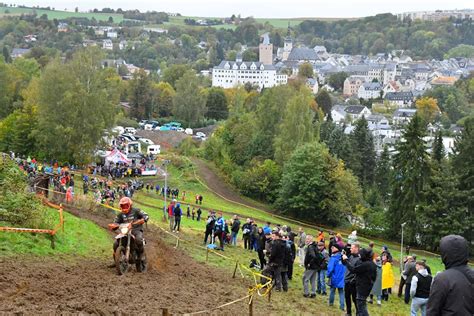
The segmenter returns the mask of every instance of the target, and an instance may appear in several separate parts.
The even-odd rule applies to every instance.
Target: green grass
[[[277,217],[273,214],[260,210],[243,206],[223,199],[214,193],[204,185],[200,181],[195,175],[194,170],[194,166],[189,163],[180,169],[170,165],[168,169],[169,176],[168,181],[170,188],[178,187],[181,191],[186,191],[186,201],[181,201],[181,192],[180,197],[183,211],[185,214],[188,203],[193,204],[195,195],[199,194],[203,195],[203,212],[202,217],[207,218],[208,211],[204,209],[219,210],[224,211],[224,217],[229,220],[235,213],[242,219],[249,217],[255,219],[258,224],[261,225],[268,221],[272,223],[291,226],[294,231],[300,226],[304,227],[306,233],[316,235],[320,227],[316,225],[301,225],[293,220]],[[367,246],[370,241],[374,241],[376,250],[379,251],[384,244],[388,246],[397,264],[400,259],[400,244],[376,238],[366,238],[359,235],[359,241],[363,246]],[[164,202],[158,194],[154,193],[146,193],[144,190],[135,194],[134,199],[140,207],[148,208],[139,204],[141,202],[150,205],[156,205],[156,210],[161,209]],[[418,258],[426,258],[428,263],[432,269],[433,273],[444,270],[441,260],[438,255],[423,251],[413,249],[411,253],[417,254]],[[150,178],[143,178],[155,185],[158,183],[162,186],[164,185],[164,179]],[[190,228],[204,230],[204,224],[190,222]],[[347,238],[347,229],[330,228],[332,230],[341,232],[344,238]],[[328,228],[326,227],[322,229],[327,232]],[[157,213],[161,219],[162,213]],[[395,267],[398,274],[399,268]]]
[[[266,299],[256,298],[257,303],[265,308],[270,308],[273,313],[280,314],[286,311],[292,311],[300,313],[305,313],[318,311],[318,314],[324,313],[338,315],[338,308],[328,306],[328,296],[318,296],[313,300],[306,299],[302,297],[303,289],[301,280],[303,272],[303,268],[299,267],[296,260],[294,267],[294,273],[293,280],[289,283],[290,291],[287,293],[273,293],[271,303],[267,303]],[[182,239],[178,247],[190,255],[198,262],[206,263],[206,250],[196,245],[202,245],[205,222],[203,221],[199,222],[188,219],[184,215],[181,225],[182,229],[179,235]],[[238,247],[227,247],[222,254],[230,258],[229,260],[210,253],[208,264],[227,271],[230,277],[234,270],[236,261],[247,266],[251,259],[258,259],[256,252],[245,251],[242,247],[242,242],[240,239]],[[405,305],[402,300],[392,295],[388,303],[384,303],[382,308],[373,305],[369,306],[369,313],[372,315],[407,315],[409,312],[409,306]],[[162,212],[155,208],[144,206],[140,207],[151,216],[151,223],[164,229],[168,229],[168,224],[162,221]],[[171,245],[175,245],[176,241],[172,236],[166,235],[165,240]],[[243,273],[248,280],[252,280],[251,275],[243,270]],[[240,272],[237,272],[237,277],[242,278]]]
[[[119,23],[123,21],[123,14],[94,13],[72,12],[56,10],[48,10],[29,8],[7,7],[0,7],[0,15],[6,16],[10,15],[31,14],[35,12],[39,18],[41,15],[46,14],[50,20],[55,19],[80,18],[86,18],[90,19],[94,18],[98,21],[108,21],[109,17],[113,18],[114,23]],[[5,13],[8,9],[9,13]]]
[[[50,236],[44,234],[16,233],[10,232],[0,232],[0,256],[28,255],[45,256],[52,256],[60,254],[67,255],[89,257],[101,257],[110,254],[112,240],[107,232],[90,221],[76,217],[64,211],[64,232],[58,231],[55,237],[55,249],[51,248]],[[53,222],[59,223],[58,210],[48,208],[45,215],[47,217],[54,218]]]

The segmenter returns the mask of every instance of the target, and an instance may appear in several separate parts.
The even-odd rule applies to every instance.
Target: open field
[[[0,7],[0,16],[5,16],[27,14],[31,14],[36,13],[38,17],[42,16],[44,14],[48,15],[48,19],[64,19],[76,17],[77,18],[86,18],[90,19],[94,18],[98,21],[108,21],[111,16],[115,23],[120,23],[123,19],[123,14],[94,13],[74,12],[54,10],[49,10],[29,8],[7,7]],[[4,13],[7,11],[8,13]]]
[[[263,24],[268,23],[274,27],[279,28],[286,29],[290,23],[290,26],[295,26],[301,23],[306,20],[334,21],[340,20],[343,18],[318,18],[311,17],[307,18],[255,18],[256,21]],[[204,17],[182,16],[178,16],[174,17],[169,17],[169,22],[164,23],[165,26],[170,26],[174,25],[178,26],[182,26],[186,25],[184,20],[188,18],[196,20],[211,19],[223,19],[218,17]],[[215,28],[231,29],[235,29],[238,25],[228,24],[223,24],[219,25],[211,26]],[[345,19],[348,20],[354,20],[352,19]]]

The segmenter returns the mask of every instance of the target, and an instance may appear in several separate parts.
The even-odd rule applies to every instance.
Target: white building
[[[254,85],[258,85],[260,89],[285,84],[287,83],[287,75],[277,73],[275,66],[271,65],[265,65],[259,62],[244,62],[239,58],[235,61],[223,61],[217,66],[213,68],[212,75],[212,86],[216,86],[224,88],[232,88],[239,85],[243,85],[247,83]]]
[[[119,49],[122,50],[126,48],[128,43],[127,42],[126,40],[121,40],[119,43]]]
[[[108,31],[107,33],[107,37],[110,38],[116,38],[118,37],[118,33],[114,31]]]
[[[349,106],[339,105],[335,105],[331,111],[331,116],[334,122],[339,123],[353,121],[357,120],[363,117],[368,118],[372,113],[367,107],[363,106],[355,105]]]
[[[104,41],[103,39],[103,43],[102,48],[106,50],[113,50],[113,44],[112,40],[109,39],[105,39]]]
[[[377,82],[367,82],[362,84],[359,88],[358,93],[358,98],[361,98],[365,100],[374,99],[381,97],[382,86]]]
[[[393,115],[393,124],[396,125],[405,124],[409,122],[415,115],[417,110],[415,109],[404,108],[400,108],[395,111]]]

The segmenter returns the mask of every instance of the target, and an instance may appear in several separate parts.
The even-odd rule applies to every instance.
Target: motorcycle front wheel
[[[126,248],[122,246],[120,246],[116,249],[115,254],[115,264],[118,275],[122,275],[126,273],[128,271],[129,267],[128,261],[126,258]]]

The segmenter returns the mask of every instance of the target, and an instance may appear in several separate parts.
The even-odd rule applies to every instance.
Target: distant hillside
[[[256,17],[255,20],[259,23],[264,24],[268,22],[271,25],[276,28],[287,28],[289,23],[292,26],[296,26],[305,21],[322,21],[329,22],[343,20],[354,20],[357,18],[325,18],[311,17],[289,18],[262,18]],[[185,20],[188,19],[201,20],[205,20],[224,19],[224,17],[207,17],[185,16],[169,16],[169,22],[164,22],[165,26],[173,26],[171,25],[181,26],[186,25]],[[234,24],[221,24],[212,26],[216,28],[234,29],[238,26]]]
[[[2,6],[0,9],[0,17],[2,16],[28,14],[35,14],[39,17],[45,14],[48,16],[48,19],[64,19],[76,17],[79,18],[87,18],[91,19],[94,18],[98,21],[108,21],[111,16],[115,23],[119,23],[123,21],[123,14],[110,13],[93,13],[73,12],[53,10],[40,9],[21,7],[8,7]]]

